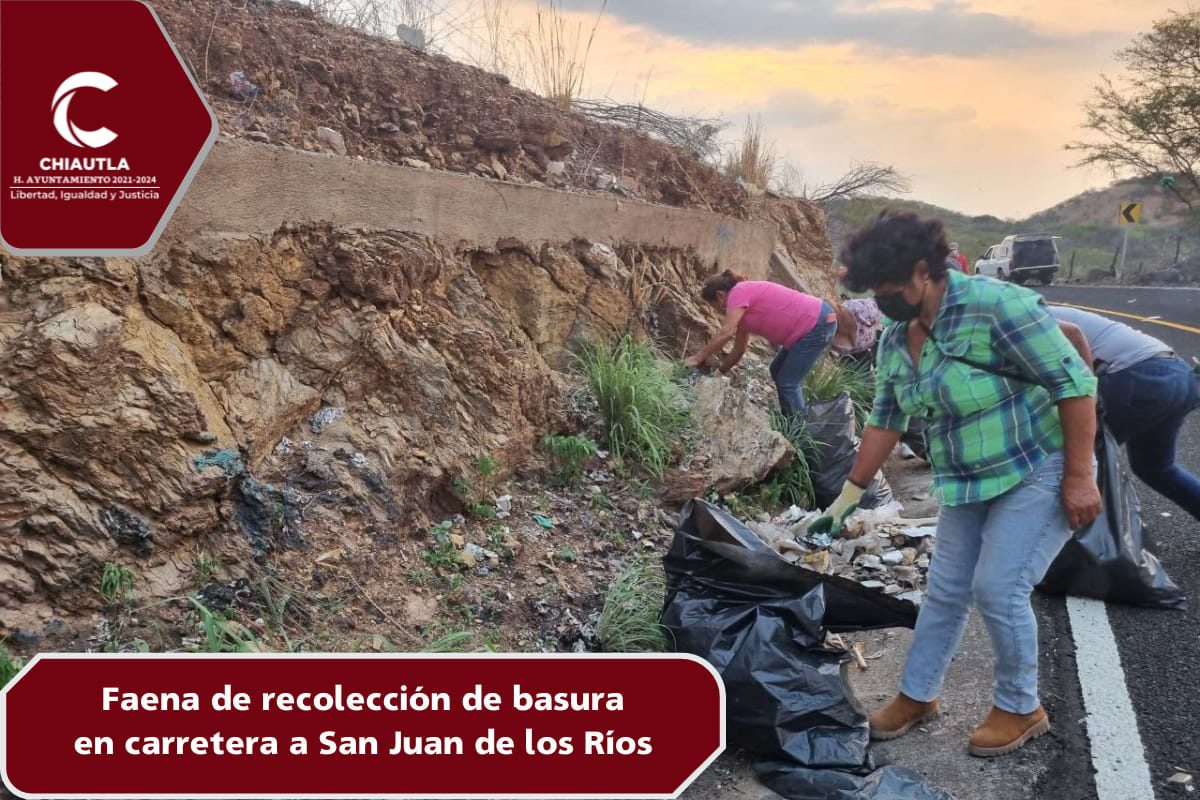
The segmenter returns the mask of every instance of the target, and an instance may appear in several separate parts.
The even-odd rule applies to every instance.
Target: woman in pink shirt
[[[786,416],[799,416],[806,406],[801,387],[805,377],[822,354],[829,348],[837,328],[837,317],[833,308],[822,299],[767,281],[751,281],[728,270],[707,280],[702,292],[703,299],[718,311],[724,313],[724,322],[716,335],[700,352],[684,361],[687,366],[696,367],[721,350],[729,340],[735,339],[733,350],[720,361],[721,372],[727,372],[743,358],[750,334],[762,336],[780,349],[771,364],[770,373],[776,385],[781,409]]]

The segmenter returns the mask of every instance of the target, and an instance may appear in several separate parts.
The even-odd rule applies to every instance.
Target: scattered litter
[[[506,494],[497,498],[495,503],[496,511],[496,516],[501,519],[509,517],[512,509],[512,496]]]
[[[882,571],[884,567],[880,556],[869,554],[864,554],[854,561],[855,564],[869,570],[878,571]]]
[[[1164,517],[1165,518],[1169,518],[1173,515],[1169,512],[1160,512],[1160,516]]]
[[[245,470],[245,466],[238,452],[233,449],[227,448],[193,457],[193,465],[199,473],[213,466],[221,468],[226,478],[232,478],[242,474]]]
[[[798,523],[812,512],[810,512],[795,505],[791,505],[786,511],[776,517],[774,521],[778,524],[786,526],[790,526]]]
[[[851,653],[859,669],[864,671],[868,669],[868,665],[864,653],[864,644],[858,641],[851,649]]]
[[[256,98],[259,92],[259,87],[250,81],[242,71],[234,71],[229,74],[229,79],[233,95],[239,99],[244,100],[252,100]]]
[[[1195,791],[1194,780],[1192,775],[1184,772],[1177,772],[1167,779],[1167,783],[1173,788],[1191,793]]]
[[[554,520],[541,514],[535,513],[531,515],[534,521],[541,527],[545,529],[553,528],[555,524]]]
[[[832,545],[833,539],[828,533],[823,533],[804,537],[804,542],[812,547],[823,548],[827,548]]]
[[[368,459],[364,453],[356,452],[351,455],[350,461],[352,465],[358,468],[366,468],[369,463]]]
[[[334,406],[325,406],[313,414],[309,421],[310,430],[315,434],[319,434],[341,417],[344,415],[344,409]]]
[[[415,49],[423,51],[425,49],[427,41],[425,32],[422,29],[402,24],[398,24],[396,28],[396,37],[403,43]]]

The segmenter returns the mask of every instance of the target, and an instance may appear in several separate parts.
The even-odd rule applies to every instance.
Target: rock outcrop
[[[527,461],[539,436],[566,423],[562,369],[579,342],[635,331],[678,348],[705,335],[711,322],[696,305],[695,288],[710,268],[688,254],[582,241],[531,251],[514,240],[488,250],[454,252],[413,234],[304,225],[287,227],[270,236],[207,236],[140,260],[5,258],[0,322],[0,530],[0,626],[31,625],[62,609],[95,607],[99,572],[106,561],[135,560],[151,594],[179,591],[199,544],[236,562],[304,544],[312,527],[389,533],[407,530],[461,507],[451,482],[485,452],[509,470]]]

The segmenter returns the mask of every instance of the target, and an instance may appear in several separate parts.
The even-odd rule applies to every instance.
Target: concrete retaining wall
[[[690,249],[715,266],[734,268],[752,277],[766,278],[777,235],[772,227],[717,214],[488,180],[443,171],[423,170],[223,139],[213,148],[164,234],[164,240],[181,239],[204,233],[267,233],[290,221],[328,221],[338,225],[419,232],[449,245],[494,246],[498,239],[515,238],[533,246],[580,238],[612,244],[624,243]]]

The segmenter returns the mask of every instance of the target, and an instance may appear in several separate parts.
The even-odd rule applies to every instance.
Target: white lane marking
[[[1105,290],[1126,292],[1131,291],[1170,291],[1174,292],[1183,291],[1189,291],[1193,292],[1200,291],[1200,288],[1192,287],[1166,286],[1139,286],[1133,285],[1123,286],[1078,284],[1066,283],[1046,287],[1053,289],[1077,289],[1089,291],[1094,290]],[[27,184],[19,188],[28,188]]]
[[[1067,606],[1076,652],[1076,661],[1086,714],[1086,721],[1099,800],[1155,800],[1151,777],[1132,704],[1128,693],[1117,647],[1104,604],[1097,600],[1067,597]]]

